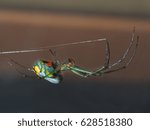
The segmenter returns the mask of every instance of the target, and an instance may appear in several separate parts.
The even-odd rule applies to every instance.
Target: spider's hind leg
[[[30,76],[26,74],[25,73],[20,71],[21,70],[18,70],[16,66],[18,66],[23,69],[27,71],[33,72],[34,70],[21,64],[14,60],[10,58],[9,57],[9,62],[8,62],[10,66],[14,68],[17,73],[18,73],[23,77],[28,77],[32,78],[36,76]]]

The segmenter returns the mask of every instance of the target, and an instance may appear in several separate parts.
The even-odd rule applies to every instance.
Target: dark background
[[[47,1],[45,0],[41,1],[15,0],[14,1],[7,0],[3,1],[0,1],[0,50],[3,51],[28,49],[51,45],[102,38],[106,38],[110,41],[111,55],[111,63],[113,63],[119,59],[125,51],[129,44],[132,32],[133,26],[136,26],[136,35],[140,35],[140,44],[136,56],[131,64],[127,69],[99,77],[93,77],[85,79],[79,77],[69,72],[65,73],[63,82],[59,85],[55,85],[43,80],[39,80],[35,78],[24,78],[15,71],[15,69],[8,64],[9,58],[11,58],[24,65],[32,67],[32,64],[38,59],[51,59],[52,57],[49,52],[31,53],[4,55],[0,55],[0,112],[150,112],[150,69],[149,71],[150,62],[149,58],[150,54],[149,34],[150,30],[149,9],[149,2],[145,0],[141,2],[125,0],[127,2],[122,2],[118,0],[111,2],[100,0],[92,0],[72,1],[64,0],[60,3],[56,0]],[[72,47],[60,48],[56,50],[58,58],[63,61],[70,57],[71,57],[75,60],[77,65],[93,70],[103,65],[104,57],[104,44],[74,46]],[[20,70],[29,75],[34,75],[31,73],[27,72],[16,66]]]

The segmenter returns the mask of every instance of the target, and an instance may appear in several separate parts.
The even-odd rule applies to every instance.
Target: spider
[[[41,49],[28,50],[14,51],[0,52],[0,55],[7,54],[21,53],[30,52],[42,51],[49,50],[52,55],[54,58],[54,60],[48,60],[50,61],[44,60],[42,59],[37,61],[34,63],[32,68],[29,68],[22,65],[16,62],[15,60],[11,59],[10,58],[11,61],[10,65],[12,65],[11,63],[13,63],[20,66],[21,67],[30,71],[34,72],[38,78],[47,80],[48,81],[54,84],[60,84],[63,79],[63,78],[62,74],[67,71],[70,71],[79,76],[85,78],[92,76],[102,76],[105,74],[111,73],[117,71],[127,68],[129,64],[130,64],[134,57],[138,46],[139,40],[139,36],[136,37],[136,41],[135,38],[135,28],[132,33],[131,40],[129,46],[126,50],[122,57],[119,60],[112,64],[110,64],[110,46],[108,40],[104,38],[105,39],[99,39],[86,41],[70,43],[57,45],[53,46],[45,47],[39,48]],[[67,58],[69,59],[65,62],[61,63],[56,57],[56,53],[51,50],[50,48],[57,47],[61,47],[71,45],[83,44],[88,43],[101,42],[104,41],[106,47],[105,50],[105,61],[103,66],[94,71],[92,71],[86,70],[86,69],[76,65],[75,62],[72,58]],[[129,52],[133,46],[134,48],[132,54],[128,61],[125,64],[121,65],[124,61],[125,62]],[[22,75],[26,76],[28,75],[24,74]],[[22,72],[19,72],[18,70],[18,72],[22,74]],[[134,44],[135,42],[135,46]]]

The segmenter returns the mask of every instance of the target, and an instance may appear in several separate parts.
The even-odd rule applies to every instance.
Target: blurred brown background
[[[60,0],[62,1],[54,0],[49,1],[45,0],[39,1],[41,0],[21,0],[23,1],[15,0],[0,0],[0,50],[3,51],[29,49],[58,44],[102,38],[106,38],[110,41],[111,55],[111,63],[115,62],[122,56],[129,44],[133,27],[136,26],[136,35],[140,35],[140,44],[135,58],[131,64],[127,69],[101,77],[96,77],[84,80],[70,73],[64,74],[64,83],[60,85],[62,90],[49,90],[55,93],[51,94],[51,99],[54,100],[52,104],[57,107],[57,101],[60,101],[61,94],[64,94],[67,98],[66,93],[72,93],[74,89],[74,93],[78,93],[83,96],[76,100],[74,98],[72,105],[65,101],[66,99],[63,100],[68,107],[67,111],[64,106],[64,111],[58,110],[54,107],[53,109],[38,109],[39,102],[30,108],[28,104],[26,107],[20,106],[18,109],[14,107],[12,111],[33,112],[87,112],[129,112],[148,111],[150,99],[148,95],[150,94],[149,89],[150,72],[149,68],[150,64],[149,58],[150,52],[149,36],[150,28],[149,0],[138,1],[134,0],[130,1],[129,0],[123,1],[116,0],[112,1],[106,0],[84,0],[80,1]],[[8,65],[8,58],[11,58],[26,66],[32,66],[35,60],[40,59],[50,59],[52,58],[49,52],[42,52],[38,53],[30,53],[6,55],[7,56],[0,56],[1,85],[2,103],[7,96],[7,102],[12,102],[8,99],[17,95],[16,100],[14,97],[14,104],[18,99],[21,92],[25,100],[26,96],[34,98],[43,96],[45,92],[44,86],[54,86],[51,84],[42,82],[37,80],[25,79],[18,75],[16,71]],[[63,61],[68,58],[71,57],[75,59],[77,65],[93,70],[103,65],[104,57],[104,43],[100,44],[92,45],[71,46],[73,47],[60,48],[56,50],[59,59]],[[102,101],[96,98],[105,98],[103,97],[98,97],[100,91],[106,91],[105,95],[110,95],[110,99],[114,96],[114,101],[119,103],[117,104],[103,100],[104,104],[97,104]],[[93,109],[89,108],[89,104],[82,103],[90,100],[86,98],[87,99],[80,100],[84,97],[85,98],[87,93],[90,93],[90,97],[94,99],[90,101],[90,104],[95,105]],[[135,98],[132,102],[136,102],[136,106],[143,106],[138,109],[130,108],[133,96]],[[85,104],[80,108],[72,109],[72,106],[77,103]],[[124,100],[131,103],[125,105],[125,107],[121,104]],[[8,103],[2,110],[11,111],[11,109],[5,109],[9,107]],[[50,99],[45,98],[47,100],[44,105],[49,108],[48,103]],[[26,86],[28,89],[24,94],[24,87]],[[97,97],[93,97],[94,92],[97,92]],[[38,91],[43,91],[43,94],[39,95]],[[107,87],[105,88],[98,88],[102,85]],[[110,89],[115,93],[108,93]],[[119,92],[118,87],[123,87]],[[43,103],[43,98],[38,99]],[[78,85],[72,85],[78,81]],[[144,100],[146,105],[141,104]],[[113,107],[108,108],[111,103]],[[39,87],[35,88],[38,82]],[[11,85],[12,90],[8,89]],[[27,98],[24,102],[28,102]],[[35,104],[36,100],[32,100]],[[71,84],[64,84],[68,82]],[[67,89],[69,85],[71,88]],[[116,95],[120,93],[123,95]],[[62,88],[66,89],[65,92]],[[102,109],[99,108],[103,105]],[[58,98],[55,97],[57,94]],[[11,83],[6,83],[8,81]],[[22,89],[17,89],[21,87]],[[84,89],[80,91],[79,89]],[[120,98],[123,100],[118,100]]]

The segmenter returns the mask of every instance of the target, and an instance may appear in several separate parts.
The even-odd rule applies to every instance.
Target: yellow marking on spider
[[[39,76],[40,70],[38,66],[37,66],[34,67],[36,74],[38,74]]]

